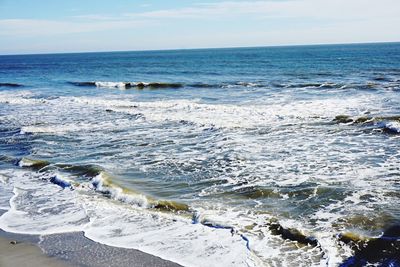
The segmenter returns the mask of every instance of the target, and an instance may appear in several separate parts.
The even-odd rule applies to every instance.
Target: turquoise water
[[[399,203],[400,65],[400,43],[386,44],[342,45],[107,53],[6,56],[0,56],[0,158],[0,206],[7,211],[0,219],[0,227],[11,232],[45,234],[73,231],[84,231],[87,237],[109,245],[139,249],[188,266],[339,266],[351,266],[360,263],[399,264],[398,235],[389,230],[398,228],[400,217]],[[370,258],[364,251],[355,248],[357,242],[372,246],[376,242],[383,242]]]

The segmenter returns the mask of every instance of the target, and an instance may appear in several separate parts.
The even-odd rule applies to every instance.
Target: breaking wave
[[[171,88],[179,88],[183,87],[183,84],[179,83],[174,83],[152,82],[118,82],[98,81],[95,81],[91,82],[68,82],[71,84],[76,86],[89,87],[111,88],[126,89],[134,88],[139,89],[147,88],[150,89]]]
[[[223,88],[246,87],[266,87],[267,85],[262,83],[254,82],[234,82],[230,83],[226,82],[220,83],[193,83],[189,84],[179,83],[155,82],[120,82],[102,81],[98,81],[76,82],[71,81],[67,83],[75,86],[86,87],[112,88],[123,89],[129,89],[131,88],[142,89],[146,88],[150,89],[173,88],[180,88],[185,86],[195,88]]]
[[[75,86],[82,87],[115,88],[113,89],[145,89],[180,88],[184,87],[195,88],[202,88],[206,89],[219,88],[231,89],[238,88],[275,88],[298,89],[312,89],[319,90],[323,89],[330,90],[328,89],[345,90],[376,90],[380,89],[389,90],[398,90],[400,87],[399,81],[382,79],[377,80],[373,79],[374,82],[368,82],[364,84],[327,82],[302,83],[278,82],[264,82],[258,81],[250,82],[238,81],[215,83],[206,83],[202,82],[192,83],[187,83],[189,84],[179,82],[175,83],[163,82],[146,82],[98,81],[82,81],[84,82],[69,81],[68,83]]]

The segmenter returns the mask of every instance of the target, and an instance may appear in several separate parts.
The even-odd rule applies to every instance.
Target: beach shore
[[[27,242],[20,242],[6,238],[0,237],[0,267],[11,267],[18,266],[22,267],[27,266],[41,266],[58,267],[62,267],[73,266],[58,259],[46,256],[38,246],[31,244]]]
[[[141,266],[178,267],[180,265],[137,250],[112,247],[94,242],[88,239],[81,232],[73,233],[58,234],[39,237],[40,236],[14,234],[0,231],[0,267],[29,266],[41,266],[58,267],[81,266]]]

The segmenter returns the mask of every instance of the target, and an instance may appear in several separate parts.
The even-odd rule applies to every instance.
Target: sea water
[[[400,180],[400,43],[374,44],[221,49],[0,56],[0,208],[6,211],[0,218],[0,228],[10,232],[45,235],[55,233],[82,231],[89,239],[112,246],[138,249],[187,266],[351,266],[355,264],[399,264]],[[372,246],[381,241],[371,256],[362,250]]]

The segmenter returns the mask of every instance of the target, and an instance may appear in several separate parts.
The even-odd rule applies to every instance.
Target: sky
[[[134,0],[0,0],[0,54],[14,54],[37,53],[103,51],[156,50],[167,49],[179,49],[221,47],[238,47],[341,43],[390,42],[400,41],[400,0],[394,0],[239,0],[223,1],[209,0],[204,1],[188,0],[158,0],[154,1]]]

